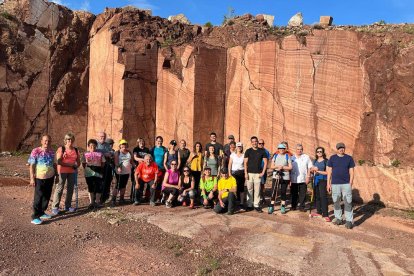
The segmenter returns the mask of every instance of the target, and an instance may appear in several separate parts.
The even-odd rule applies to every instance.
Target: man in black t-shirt
[[[178,150],[180,157],[180,167],[179,169],[182,174],[183,167],[187,166],[187,162],[190,155],[190,151],[187,147],[186,149],[186,142],[183,138],[180,142],[179,148]]]
[[[257,212],[261,213],[262,211],[259,205],[260,197],[260,185],[262,176],[266,173],[268,159],[266,153],[262,148],[258,148],[258,137],[254,136],[250,138],[252,147],[246,150],[244,157],[244,164],[245,176],[247,183],[247,198],[248,206],[247,210],[252,210],[252,206]],[[263,166],[261,165],[263,160]]]
[[[135,168],[142,162],[144,162],[144,159],[145,155],[150,153],[149,149],[145,146],[145,142],[143,138],[138,138],[137,141],[137,145],[133,150],[133,157],[134,165],[131,171],[131,179],[132,183],[131,190],[131,198],[135,198],[135,178],[134,174],[135,172]]]
[[[223,145],[219,144],[221,143],[216,142],[217,138],[217,137],[216,133],[212,132],[211,134],[210,132],[210,140],[211,142],[206,144],[205,149],[205,153],[204,155],[206,156],[208,152],[208,148],[212,145],[214,148],[215,149],[214,152],[217,156],[221,156],[223,154],[224,150]]]

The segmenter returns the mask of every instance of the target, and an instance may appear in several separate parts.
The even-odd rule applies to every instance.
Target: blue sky
[[[382,20],[388,23],[414,23],[414,0],[321,0],[317,1],[311,0],[258,0],[254,1],[244,0],[235,1],[229,0],[212,0],[208,1],[184,0],[107,0],[52,0],[76,10],[80,9],[89,11],[95,14],[101,13],[105,7],[121,7],[129,5],[152,10],[154,15],[165,17],[183,12],[189,19],[193,23],[203,24],[207,22],[211,22],[215,25],[220,25],[224,15],[228,13],[229,8],[233,8],[236,15],[241,15],[246,13],[250,13],[254,15],[262,13],[267,14],[275,15],[275,25],[286,25],[290,17],[298,12],[302,12],[305,24],[312,24],[318,22],[320,15],[329,15],[333,17],[335,25],[359,25],[370,24]]]

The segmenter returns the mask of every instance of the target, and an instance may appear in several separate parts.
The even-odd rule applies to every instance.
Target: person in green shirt
[[[223,213],[227,211],[227,215],[234,215],[234,207],[236,199],[237,184],[236,180],[233,176],[229,176],[228,168],[222,168],[220,172],[222,176],[218,182],[218,204],[215,205],[214,211],[219,214],[219,213]]]
[[[213,206],[217,200],[218,193],[217,190],[217,177],[211,175],[211,169],[210,167],[206,167],[205,166],[203,175],[200,181],[200,187],[202,199],[202,203],[205,209],[209,208]]]

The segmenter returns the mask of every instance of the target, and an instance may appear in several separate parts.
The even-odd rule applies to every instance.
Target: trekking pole
[[[272,187],[273,185],[272,194],[270,200],[271,200],[269,205],[268,208],[268,214],[272,214],[274,210],[274,206],[276,202],[278,189],[279,184],[280,180],[280,175],[278,175],[278,171],[274,170],[273,174],[277,174],[273,177],[272,182]]]
[[[315,183],[314,185],[315,181],[315,176],[313,172],[311,174],[312,179],[311,182],[311,196],[310,200],[309,215],[310,219],[312,216],[312,206],[314,202],[314,195]]]
[[[74,174],[75,180],[74,180],[75,196],[75,209],[77,210],[79,206],[79,202],[78,187],[78,171],[76,168]]]

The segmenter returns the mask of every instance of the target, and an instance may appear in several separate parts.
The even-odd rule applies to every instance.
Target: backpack
[[[75,146],[74,148],[78,159],[79,156],[79,153],[77,148]],[[61,146],[62,153],[62,157],[65,151],[65,146]]]
[[[275,154],[274,155],[272,159],[273,163],[275,161],[278,155],[277,153]],[[287,164],[288,163],[289,157],[289,156],[286,152],[285,156]]]

